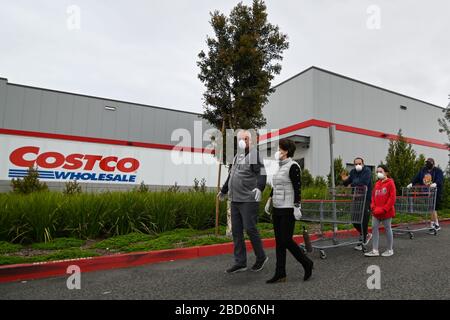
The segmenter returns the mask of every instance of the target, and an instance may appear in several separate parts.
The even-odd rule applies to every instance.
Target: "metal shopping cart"
[[[353,224],[355,223],[362,224],[366,202],[366,196],[367,186],[361,186],[359,187],[338,187],[328,189],[326,199],[312,200],[302,200],[302,221],[315,222],[320,223],[320,231],[318,239],[311,241],[313,248],[319,250],[321,259],[326,259],[325,249],[336,247],[361,244],[362,240],[358,238],[346,238],[340,237],[337,229],[338,224]],[[327,238],[324,234],[325,226],[333,226],[332,236]]]
[[[395,207],[397,216],[398,214],[408,215],[419,216],[425,219],[415,227],[409,225],[401,224],[393,229],[393,233],[404,234],[408,234],[412,240],[415,232],[430,232],[435,235],[437,235],[437,231],[433,228],[429,227],[431,220],[431,215],[435,209],[436,201],[437,189],[426,186],[414,186],[409,188],[404,186],[402,189],[402,196],[397,196]]]

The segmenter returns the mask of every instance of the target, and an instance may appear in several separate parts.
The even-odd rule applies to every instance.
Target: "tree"
[[[301,180],[302,188],[306,188],[314,185],[314,179],[308,169],[305,169],[301,171]]]
[[[398,140],[391,139],[390,141],[387,155],[385,159],[385,163],[389,169],[391,175],[395,182],[397,192],[401,192],[401,188],[406,186],[410,183],[412,179],[423,166],[425,162],[425,158],[422,154],[418,157],[412,147],[402,135],[402,130],[400,129],[398,133]]]
[[[218,11],[211,13],[211,22],[216,38],[207,37],[208,54],[201,50],[198,56],[200,60],[197,63],[200,68],[199,78],[207,88],[204,95],[204,112],[202,117],[215,127],[220,130],[224,121],[226,128],[235,129],[240,128],[244,129],[259,128],[267,124],[262,112],[263,106],[268,102],[268,96],[275,90],[269,86],[275,75],[280,73],[281,65],[275,61],[283,60],[282,52],[288,48],[287,35],[280,33],[279,27],[271,24],[267,21],[266,4],[260,0],[254,0],[252,6],[246,6],[241,3],[234,7],[228,17]]]
[[[447,107],[442,110],[444,113],[444,118],[438,119],[438,123],[440,127],[439,132],[442,133],[446,133],[448,139],[450,142],[450,124],[449,126],[450,118],[450,102]],[[450,153],[449,155],[449,160],[448,164],[447,169],[450,170]],[[447,146],[450,150],[450,143],[446,143]],[[450,96],[449,94],[449,98],[450,100]]]
[[[341,176],[341,173],[345,171],[345,169],[343,165],[343,161],[341,157],[339,157],[334,159],[334,167],[335,185],[337,186],[343,183]],[[331,172],[327,175],[328,185],[329,186],[331,187]]]
[[[11,185],[14,193],[27,194],[35,192],[46,191],[48,190],[48,188],[44,181],[42,184],[39,180],[39,176],[38,169],[33,167],[30,167],[27,172],[27,175],[22,179],[11,179]]]
[[[221,131],[222,153],[216,155],[223,163],[227,163],[225,148],[225,138],[224,133],[226,129],[257,129],[267,124],[262,112],[263,106],[267,103],[268,97],[274,90],[271,86],[271,82],[276,74],[280,74],[281,66],[278,62],[282,60],[282,52],[288,48],[287,35],[280,33],[278,26],[270,24],[267,19],[266,4],[261,0],[254,0],[251,7],[240,3],[235,6],[228,17],[216,10],[211,15],[210,23],[214,32],[214,37],[207,36],[207,54],[203,50],[198,54],[199,60],[196,64],[200,67],[199,80],[207,87],[203,95],[204,109],[202,117],[217,129]],[[216,235],[218,232],[218,213],[219,204],[217,199],[216,206]],[[218,183],[216,188],[220,189],[221,164],[219,166]]]

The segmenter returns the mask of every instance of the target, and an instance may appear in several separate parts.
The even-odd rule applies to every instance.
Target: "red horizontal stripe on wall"
[[[9,129],[0,128],[0,134],[17,135],[22,136],[44,138],[61,140],[65,140],[85,142],[98,143],[112,145],[131,146],[147,148],[167,150],[175,150],[187,152],[208,153],[213,153],[213,149],[200,148],[179,146],[173,145],[153,143],[136,142],[103,138],[86,137],[80,136],[40,132]]]
[[[311,127],[315,127],[328,128],[332,125],[336,125],[336,130],[340,131],[368,136],[377,138],[397,140],[399,139],[398,135],[391,134],[387,134],[383,132],[354,127],[315,119],[311,119],[306,121],[295,124],[278,130],[278,131],[262,135],[259,137],[259,141],[263,141],[267,139],[299,130]],[[446,150],[449,150],[448,145],[413,138],[405,137],[405,138],[408,143]]]
[[[139,142],[101,138],[87,137],[80,136],[30,131],[0,128],[0,134],[4,134],[25,136],[74,141],[98,143],[113,145],[131,146],[167,150],[177,150],[185,152],[210,153],[214,153],[214,149],[178,146],[166,144]],[[311,127],[329,128],[332,124],[336,125],[336,130],[340,131],[368,136],[377,138],[398,140],[398,136],[393,134],[387,134],[379,131],[371,130],[324,121],[320,120],[313,119],[295,124],[260,136],[258,141],[263,141],[267,139],[299,130]],[[408,143],[445,150],[450,150],[445,144],[437,143],[413,138],[405,137]]]

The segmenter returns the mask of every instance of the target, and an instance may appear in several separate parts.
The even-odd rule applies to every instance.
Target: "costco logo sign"
[[[8,177],[13,178],[18,178],[26,176],[29,167],[38,167],[39,177],[44,179],[67,180],[106,181],[113,182],[135,182],[136,178],[135,174],[140,165],[139,161],[135,158],[129,157],[120,158],[116,156],[107,156],[92,154],[73,153],[66,155],[60,152],[56,151],[41,152],[40,147],[34,146],[25,146],[16,149],[10,153],[9,161],[16,167],[25,169],[9,169]]]

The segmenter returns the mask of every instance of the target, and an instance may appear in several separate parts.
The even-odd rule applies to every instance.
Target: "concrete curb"
[[[87,258],[71,259],[57,261],[41,262],[0,266],[0,283],[43,278],[65,275],[67,275],[67,268],[72,265],[78,266],[82,272],[87,272],[137,266],[154,263],[171,261],[185,259],[189,259],[233,253],[233,242],[230,243],[175,249],[131,253]],[[336,233],[341,236],[359,236],[358,232],[354,229],[350,230],[340,230]],[[262,239],[264,248],[274,248],[276,244],[273,237],[268,239]],[[297,244],[303,243],[303,237],[298,235],[293,237]],[[314,240],[319,238],[319,234],[311,234],[310,239]],[[327,231],[322,236],[329,237],[333,235],[332,231]],[[246,246],[248,250],[253,250],[250,243],[247,239]],[[450,219],[445,219],[440,222],[445,225],[450,223]]]

